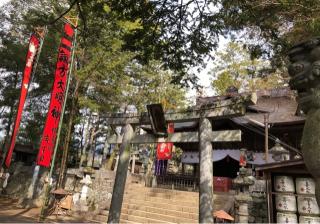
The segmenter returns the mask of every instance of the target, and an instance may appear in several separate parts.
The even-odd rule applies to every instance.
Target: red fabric
[[[70,24],[68,23],[66,23],[64,27],[64,33],[68,36],[72,38],[74,34],[74,30]]]
[[[172,142],[162,142],[157,144],[157,159],[160,160],[167,160],[172,158],[172,154],[173,144]],[[168,133],[174,133],[174,123],[169,123],[168,126]]]
[[[71,51],[64,47],[71,47],[71,41],[66,41],[65,37],[62,37],[60,44],[57,63],[55,72],[53,88],[51,93],[51,97],[45,125],[40,144],[37,160],[37,164],[45,167],[49,167],[51,162],[51,158],[54,148],[56,141],[57,132],[61,114],[61,110],[64,102],[65,96],[65,91],[68,78],[68,74]],[[67,35],[71,33],[73,36],[73,31],[68,30],[71,26],[68,24],[66,24],[64,29]]]
[[[5,165],[8,169],[11,163],[12,155],[15,145],[16,139],[19,129],[23,111],[24,106],[28,91],[28,87],[29,87],[32,70],[35,58],[40,45],[40,41],[35,34],[32,34],[32,35],[29,42],[29,46],[26,58],[26,63],[24,71],[23,78],[21,86],[21,90],[18,108],[16,117],[10,143],[9,149],[6,155],[5,161]]]
[[[240,155],[239,165],[244,167],[245,165],[246,167],[246,159],[244,155]]]
[[[214,191],[221,192],[228,192],[231,188],[232,184],[232,180],[230,178],[226,177],[215,177],[214,175],[213,180],[213,187]]]

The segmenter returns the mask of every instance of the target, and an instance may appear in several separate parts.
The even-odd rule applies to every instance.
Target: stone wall
[[[8,180],[8,183],[6,187],[1,194],[5,194],[9,197],[14,198],[24,199],[27,195],[28,189],[31,183],[33,173],[34,169],[34,166],[25,166],[23,162],[18,162],[16,163],[12,163],[12,164],[9,170],[10,176]],[[34,204],[37,206],[41,206],[41,198],[43,195],[43,187],[45,182],[44,181],[47,174],[47,171],[44,169],[40,169],[39,176],[39,178],[36,184],[37,188],[36,186],[34,197]]]
[[[74,202],[73,211],[85,211],[98,212],[104,209],[108,209],[110,205],[111,201],[113,186],[114,185],[115,173],[112,171],[101,169],[99,170],[95,170],[94,173],[90,174],[91,179],[92,183],[89,187],[89,190],[87,199],[87,203],[83,204],[76,200]],[[82,180],[81,176],[83,176],[83,169],[67,169],[67,176],[65,182],[65,190],[72,192],[76,196],[75,198],[79,197],[81,193],[82,184],[79,182]]]

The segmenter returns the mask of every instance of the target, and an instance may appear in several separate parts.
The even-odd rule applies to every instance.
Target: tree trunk
[[[79,80],[76,80],[76,83],[71,106],[70,110],[70,114],[68,124],[66,138],[65,136],[63,147],[63,151],[61,163],[59,176],[58,183],[58,188],[61,187],[63,187],[64,178],[66,170],[68,158],[68,153],[71,136],[73,124],[73,119],[76,112],[77,106],[76,107],[78,96],[78,90],[80,82]]]
[[[91,113],[90,113],[88,121],[88,125],[86,134],[85,139],[84,145],[82,149],[81,149],[82,151],[80,161],[79,168],[81,168],[84,161],[86,157],[86,152],[89,145],[89,140],[91,132],[91,127],[90,129],[91,123]]]

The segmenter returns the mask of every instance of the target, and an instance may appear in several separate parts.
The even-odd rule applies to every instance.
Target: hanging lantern
[[[241,167],[245,167],[247,163],[246,149],[242,148],[241,150],[240,148],[240,153],[239,164]]]
[[[172,142],[161,142],[157,144],[157,159],[160,160],[167,160],[172,158],[173,144]],[[170,133],[174,133],[174,124],[172,123],[168,123],[168,128],[167,132]]]
[[[289,151],[285,149],[285,148],[280,145],[280,140],[278,139],[276,139],[275,144],[269,151],[270,154],[272,154],[272,158],[276,161],[281,161],[290,160],[290,155]]]

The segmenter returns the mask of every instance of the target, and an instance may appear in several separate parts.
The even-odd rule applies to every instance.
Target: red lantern
[[[169,143],[161,142],[163,143],[158,143],[157,148],[157,159],[160,160],[166,160],[171,159],[172,155],[172,153],[173,143]]]
[[[157,159],[160,160],[167,160],[172,158],[172,154],[173,144],[172,142],[162,142],[157,144]],[[168,133],[174,133],[174,123],[169,123],[168,126]]]

